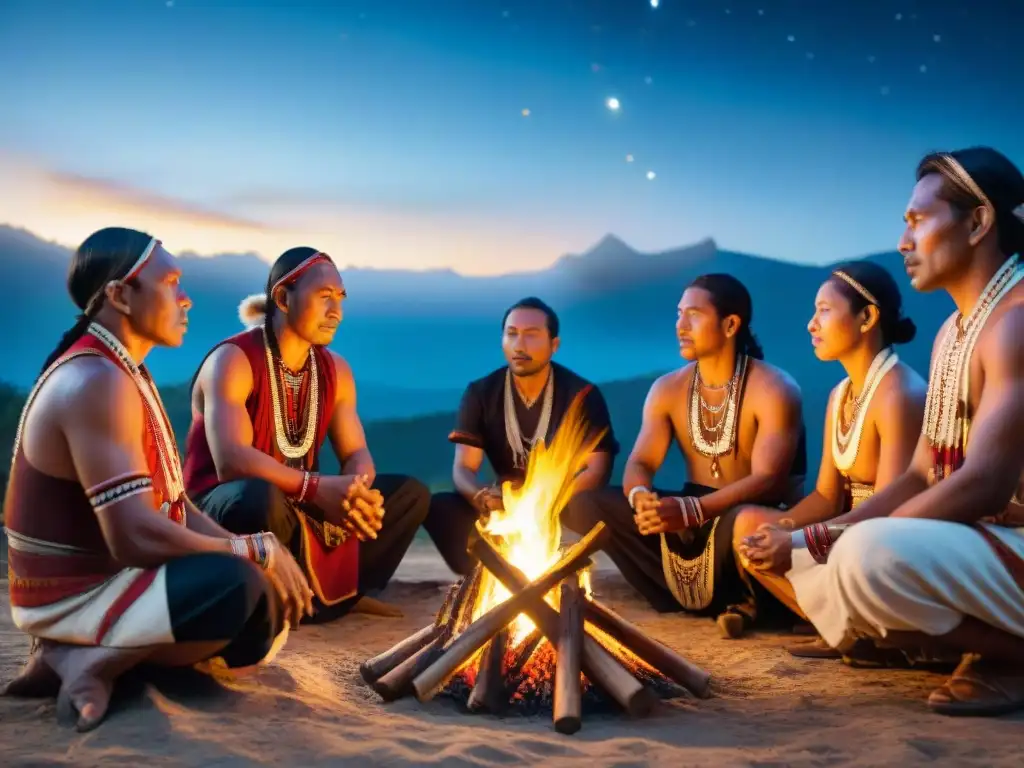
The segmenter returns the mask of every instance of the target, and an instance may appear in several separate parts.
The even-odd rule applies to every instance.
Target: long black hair
[[[751,328],[753,314],[752,299],[746,287],[737,279],[731,275],[723,273],[712,273],[699,276],[688,287],[700,288],[709,292],[712,304],[721,319],[733,314],[740,318],[741,326],[736,335],[737,352],[758,360],[764,360],[763,350]]]
[[[858,313],[870,304],[875,304],[879,313],[879,322],[883,348],[896,344],[908,343],[916,337],[916,325],[911,319],[902,315],[902,297],[896,281],[886,269],[870,261],[855,261],[840,265],[834,269],[830,279],[834,287],[849,303],[852,314]],[[846,280],[839,275],[846,275],[871,295],[874,301],[870,300]]]
[[[67,286],[71,299],[81,311],[72,327],[64,333],[56,347],[47,358],[40,372],[40,376],[83,335],[103,305],[106,297],[105,288],[108,282],[123,279],[138,261],[153,239],[149,234],[128,228],[110,227],[94,232],[81,244],[73,255],[69,267]]]

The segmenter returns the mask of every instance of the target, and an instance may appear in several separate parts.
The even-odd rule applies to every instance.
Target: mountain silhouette
[[[445,442],[463,386],[502,364],[499,323],[506,307],[526,295],[537,295],[552,304],[563,322],[558,360],[594,382],[616,382],[618,406],[610,405],[626,453],[634,438],[644,394],[655,374],[680,365],[674,330],[676,305],[683,287],[703,272],[729,272],[744,282],[754,299],[754,327],[769,361],[789,371],[802,386],[812,467],[820,449],[822,415],[830,388],[843,376],[838,364],[825,365],[815,359],[806,331],[815,293],[830,271],[828,266],[802,265],[722,250],[711,240],[659,253],[640,253],[612,234],[583,253],[564,256],[547,269],[497,276],[464,276],[450,270],[415,271],[343,268],[348,294],[344,320],[332,347],[351,362],[358,385],[359,409],[372,434],[398,434],[406,430],[421,436],[403,450],[425,453],[447,473],[452,458]],[[9,331],[0,341],[5,364],[0,378],[22,390],[30,385],[46,355],[77,314],[66,294],[65,281],[70,251],[21,230],[0,226],[0,283],[7,289],[2,318]],[[270,266],[253,254],[228,254],[208,257],[182,253],[183,280],[195,303],[185,344],[178,350],[156,350],[148,362],[162,388],[188,381],[210,345],[240,329],[236,306],[244,296],[263,289]],[[906,311],[918,324],[919,338],[899,349],[902,359],[926,375],[932,338],[953,307],[946,294],[919,294],[910,289],[896,252],[865,257],[892,271],[903,291]],[[428,438],[422,415],[432,413],[436,434]],[[182,390],[183,406],[187,419],[187,394]]]

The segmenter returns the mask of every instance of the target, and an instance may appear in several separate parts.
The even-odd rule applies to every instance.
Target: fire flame
[[[560,514],[575,491],[579,475],[586,469],[586,460],[603,437],[606,430],[591,436],[582,406],[589,388],[577,394],[548,446],[541,440],[535,444],[528,458],[525,480],[518,489],[507,481],[502,484],[503,509],[492,513],[484,529],[502,555],[532,581],[540,576],[559,560],[561,536]],[[488,571],[482,577],[480,593],[473,612],[474,620],[510,597],[510,593]],[[527,615],[521,613],[512,626],[510,639],[513,646],[525,639],[536,627]],[[589,572],[582,575],[582,587],[589,595]],[[557,608],[557,591],[553,590],[546,599]]]

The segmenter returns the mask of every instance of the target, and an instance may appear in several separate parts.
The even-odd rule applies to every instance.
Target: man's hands
[[[472,502],[474,507],[483,519],[487,520],[492,512],[503,510],[503,505],[502,492],[500,488],[495,486],[487,486],[479,490],[474,496]]]
[[[265,540],[269,538],[274,542],[275,551],[265,572],[277,590],[284,604],[285,614],[292,628],[297,628],[303,616],[313,616],[313,593],[301,568],[287,549],[279,544],[276,538],[272,538],[272,534],[264,534]]]
[[[688,498],[682,499],[673,497],[661,498],[653,491],[642,490],[633,493],[634,520],[641,535],[652,535],[698,527],[704,522],[699,512],[699,504],[693,499]]]
[[[313,503],[324,512],[327,521],[341,527],[362,541],[377,538],[377,532],[381,530],[384,513],[382,494],[378,490],[370,488],[365,475],[343,475],[341,476],[321,476]]]
[[[792,567],[792,535],[788,527],[766,523],[760,526],[756,532],[742,540],[739,549],[739,554],[754,569],[783,576]],[[779,521],[784,524],[788,521]]]

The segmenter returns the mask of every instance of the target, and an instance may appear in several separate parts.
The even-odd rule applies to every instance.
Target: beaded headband
[[[983,205],[991,210],[994,217],[995,209],[988,197],[958,161],[949,154],[938,155],[937,163],[944,175],[956,184],[973,195],[981,201]],[[1012,210],[1012,214],[1024,224],[1024,202]]]
[[[88,316],[92,316],[102,301],[107,286],[115,282],[126,282],[138,276],[152,255],[157,246],[161,245],[163,242],[155,238],[151,238],[150,242],[139,257],[128,271],[123,277],[113,279],[102,285],[90,299],[85,308],[84,314]]]
[[[861,283],[853,278],[845,272],[841,270],[837,270],[833,272],[833,276],[837,277],[844,281],[872,305],[879,307],[880,303],[871,292],[866,289]]]
[[[289,271],[273,284],[270,293],[271,297],[278,288],[295,280],[304,272],[315,264],[326,261],[333,264],[333,262],[327,254],[322,252],[316,252]]]

